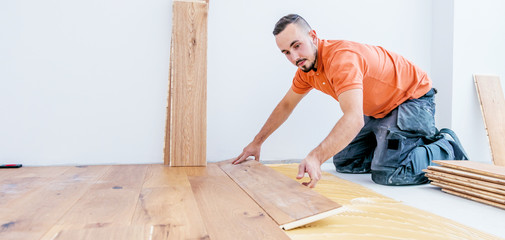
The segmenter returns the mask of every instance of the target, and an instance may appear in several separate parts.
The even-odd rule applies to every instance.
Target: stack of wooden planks
[[[425,171],[427,177],[431,180],[431,184],[442,188],[442,191],[455,195],[497,207],[505,209],[505,167],[470,161],[461,161],[448,160],[444,161],[433,161],[441,166],[430,166]]]

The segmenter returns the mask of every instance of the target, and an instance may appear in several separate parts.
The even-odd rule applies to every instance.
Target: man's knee
[[[371,164],[373,156],[373,154],[369,154],[369,155],[359,158],[353,158],[349,159],[349,158],[345,159],[340,157],[338,154],[333,157],[333,162],[335,166],[337,172],[346,173],[369,173],[371,169]]]
[[[418,172],[413,170],[411,166],[407,165],[403,165],[395,169],[387,170],[371,170],[372,175],[372,179],[375,183],[383,185],[397,186],[408,185],[416,185],[428,183],[428,179],[422,171]]]

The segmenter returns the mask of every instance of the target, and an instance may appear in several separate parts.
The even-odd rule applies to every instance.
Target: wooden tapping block
[[[230,160],[218,163],[221,169],[232,179],[274,219],[281,228],[287,230],[313,222],[329,216],[337,214],[341,205],[331,200],[290,178],[256,161],[250,160],[237,165],[232,165]]]
[[[458,196],[469,199],[475,201],[479,202],[493,206],[503,209],[505,209],[505,204],[502,204],[491,201],[481,198],[470,195],[455,191],[447,189],[442,189],[442,191]]]
[[[204,1],[175,1],[173,3],[173,19],[169,79],[169,88],[164,156],[164,163],[173,166],[206,166],[206,134],[207,64],[207,26],[208,4]]]
[[[433,181],[432,180],[431,184],[445,189],[455,191],[468,195],[484,199],[498,203],[503,204],[505,204],[505,197],[500,195],[495,194],[470,188],[455,184],[445,183]]]
[[[505,166],[498,166],[490,164],[483,163],[471,161],[444,160],[438,160],[434,162],[442,166],[455,169],[478,174],[497,178],[505,180]]]
[[[447,173],[459,176],[475,179],[493,183],[505,185],[505,180],[499,178],[491,177],[473,173],[460,170],[446,167],[433,166],[429,166],[428,168],[428,172],[429,170],[437,172]]]
[[[437,182],[452,184],[455,184],[463,186],[492,193],[501,195],[501,196],[505,197],[505,191],[503,190],[478,184],[471,183],[466,181],[460,181],[449,178],[442,177],[430,174],[426,174],[429,180]]]
[[[498,184],[480,180],[467,177],[450,174],[448,173],[438,172],[430,170],[426,170],[426,175],[427,177],[431,177],[442,178],[448,180],[469,183],[469,184],[473,184],[485,187],[505,191],[505,184]]]
[[[505,166],[505,100],[499,77],[498,76],[478,75],[474,75],[474,79],[480,103],[485,125],[489,140],[494,164],[500,166]]]

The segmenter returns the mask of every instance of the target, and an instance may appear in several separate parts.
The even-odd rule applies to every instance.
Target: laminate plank
[[[228,240],[242,239],[246,240],[251,239],[290,239],[269,216],[239,187],[224,173],[222,172],[216,164],[210,164],[205,168],[199,168],[201,176],[188,176],[190,183],[208,232],[211,239]]]
[[[159,240],[184,239],[186,238],[172,238],[171,230],[171,226],[161,225],[150,225],[146,226],[142,225],[134,225],[126,226],[114,225],[112,226],[83,228],[79,229],[67,229],[63,230],[53,237],[52,240],[65,240],[69,239],[76,240],[101,239],[141,240],[149,240],[153,239]]]
[[[58,222],[59,225],[66,225],[70,227],[72,225],[85,226],[104,225],[113,223],[116,224],[130,224],[135,210],[145,176],[147,165],[116,165],[111,167],[97,183],[90,187],[86,193],[80,198]]]
[[[170,123],[167,133],[169,137],[169,146],[165,148],[165,154],[169,154],[169,161],[171,166],[206,166],[206,100],[207,96],[206,89],[207,65],[206,61],[207,45],[207,18],[208,4],[203,1],[173,1],[173,12],[172,43],[173,49],[171,57],[172,61],[172,67],[170,81],[170,96],[169,118]]]
[[[498,203],[503,204],[505,204],[505,197],[502,196],[497,194],[493,194],[488,192],[482,191],[475,189],[470,188],[455,184],[445,183],[434,181],[432,181],[431,184],[448,190],[455,191],[468,195],[484,199]]]
[[[465,198],[482,203],[486,204],[503,209],[505,209],[505,204],[495,203],[497,202],[487,200],[482,198],[477,197],[463,193],[460,192],[447,189],[442,189],[442,191],[455,195],[461,197]]]
[[[459,176],[470,178],[484,181],[497,184],[505,184],[505,180],[499,178],[491,177],[473,173],[460,170],[452,168],[435,166],[428,166],[428,170],[456,175]]]
[[[469,161],[445,160],[439,160],[434,162],[442,166],[456,169],[469,172],[497,178],[505,180],[505,166],[498,166],[479,162]]]
[[[505,185],[496,184],[469,178],[454,176],[456,175],[445,174],[441,174],[437,172],[427,172],[425,177],[431,178],[449,181],[447,182],[459,183],[463,185],[476,188],[487,191],[491,191],[491,192],[495,191],[496,193],[503,194],[505,195]]]
[[[0,232],[0,239],[38,239],[44,235],[58,220],[80,197],[84,195],[88,188],[104,174],[108,167],[101,166],[91,166],[87,167],[66,167],[62,168],[58,167],[48,167],[29,170],[30,173],[24,176],[30,176],[40,170],[41,176],[48,174],[56,174],[55,169],[64,171],[49,179],[37,179],[47,184],[40,185],[33,191],[29,191],[4,205],[0,209],[0,225],[2,225]],[[25,185],[19,186],[24,187]]]
[[[425,169],[424,171],[426,172],[426,176],[430,177],[432,176],[441,178],[445,179],[449,179],[453,181],[464,182],[482,186],[489,188],[505,191],[505,184],[498,184],[480,180],[461,176],[451,174],[447,173],[433,171],[431,170]]]
[[[50,184],[51,180],[59,176],[64,172],[70,169],[72,167],[22,167],[24,168],[12,169],[6,169],[0,170],[0,209],[3,209],[10,205],[12,201],[16,201],[24,195],[29,196],[29,193],[35,191],[39,188]]]
[[[505,197],[505,191],[498,189],[477,184],[470,183],[470,182],[454,180],[452,179],[429,174],[427,174],[428,179],[434,181],[444,183],[455,184],[470,188],[484,191],[500,195],[504,197]]]
[[[495,165],[501,166],[505,166],[505,100],[500,80],[498,76],[478,75],[474,75],[474,79],[478,96],[479,98],[484,121],[490,144],[493,161]]]
[[[147,172],[144,184],[144,188],[142,189],[133,219],[132,224],[137,225],[147,225],[168,228],[166,237],[169,239],[208,239],[208,235],[189,182],[184,168],[167,167],[160,165],[150,165]]]
[[[171,121],[172,117],[171,104],[171,94],[172,82],[172,78],[174,74],[173,62],[174,50],[173,38],[171,38],[170,53],[169,67],[168,88],[167,100],[166,115],[165,131],[164,148],[164,164],[166,165],[170,165],[170,157],[171,149],[170,147],[171,143],[170,138],[171,140]]]
[[[296,181],[258,162],[253,160],[247,161],[237,165],[233,165],[230,160],[219,163],[220,168],[225,172],[253,199],[282,227],[287,230],[288,229],[303,225],[311,221],[315,221],[333,214],[336,214],[336,210],[341,206],[337,203],[302,185]]]

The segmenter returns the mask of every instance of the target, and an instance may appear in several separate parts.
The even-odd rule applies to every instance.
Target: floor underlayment
[[[337,177],[329,173],[323,172],[323,176],[314,190],[344,206],[339,214],[286,232],[293,239],[394,239],[501,239],[501,238],[485,233],[457,222],[417,208],[406,205],[399,201],[386,197],[360,185]],[[292,178],[298,173],[297,164],[272,164],[268,166]]]

